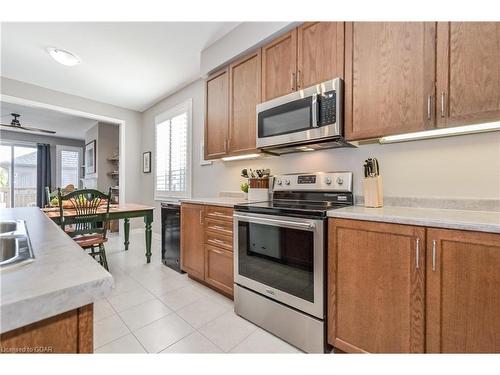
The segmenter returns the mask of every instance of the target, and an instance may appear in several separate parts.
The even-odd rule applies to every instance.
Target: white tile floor
[[[160,245],[158,240],[153,240],[153,255],[151,264],[146,264],[144,253],[144,232],[132,231],[130,238],[130,247],[126,253],[123,249],[123,241],[118,235],[111,235],[106,247],[110,270],[115,280],[115,287],[109,297],[94,304],[94,348],[96,353],[290,353],[301,353],[298,349],[236,315],[233,310],[233,302],[210,289],[162,265],[160,257]]]

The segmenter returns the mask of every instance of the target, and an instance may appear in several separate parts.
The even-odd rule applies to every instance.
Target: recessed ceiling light
[[[68,66],[74,66],[80,63],[81,61],[79,57],[78,57],[74,54],[65,50],[60,49],[52,47],[48,47],[47,51],[54,60],[63,65]]]

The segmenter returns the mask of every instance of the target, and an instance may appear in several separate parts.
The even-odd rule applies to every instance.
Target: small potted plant
[[[241,190],[244,194],[245,199],[248,199],[248,194],[249,184],[245,182],[240,185],[240,188]]]

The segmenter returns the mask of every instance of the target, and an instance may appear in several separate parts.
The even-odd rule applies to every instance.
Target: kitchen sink
[[[31,261],[35,258],[32,249],[25,221],[21,220],[13,220],[11,221],[6,221],[0,222],[0,268]]]

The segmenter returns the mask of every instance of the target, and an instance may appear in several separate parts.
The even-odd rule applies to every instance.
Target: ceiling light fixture
[[[72,53],[65,50],[60,49],[52,47],[48,47],[47,51],[54,60],[63,65],[68,66],[73,66],[77,65],[82,62],[81,61],[79,57]]]
[[[418,132],[389,136],[383,137],[379,139],[379,143],[384,144],[410,141],[444,137],[477,133],[497,131],[500,130],[500,122],[493,122],[491,123],[478,124],[462,126],[451,128],[444,128]]]
[[[224,157],[221,159],[224,161],[230,161],[245,160],[258,158],[261,155],[259,154],[247,154],[245,155],[240,155],[236,156]]]

